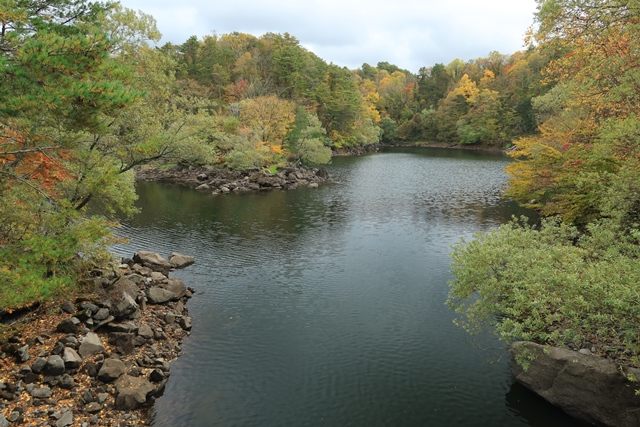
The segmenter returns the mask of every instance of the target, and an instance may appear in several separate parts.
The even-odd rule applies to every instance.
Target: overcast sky
[[[508,54],[522,48],[524,34],[533,21],[533,14],[536,8],[534,0],[302,0],[120,0],[127,7],[141,10],[154,16],[165,41],[180,43],[191,35],[201,36],[215,32],[219,34],[236,31],[260,35],[266,32],[288,32],[300,40],[301,44],[326,60],[342,66],[355,68],[366,62],[374,65],[380,61],[387,61],[416,72],[420,67],[438,62],[447,63],[455,58],[470,59],[487,55],[492,49]]]

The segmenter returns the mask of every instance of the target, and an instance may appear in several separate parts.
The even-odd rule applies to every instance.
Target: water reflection
[[[502,346],[491,334],[476,338],[474,345],[465,333],[452,325],[452,314],[445,306],[452,243],[506,221],[517,210],[499,198],[505,179],[502,171],[507,159],[483,154],[434,150],[404,150],[354,158],[337,158],[330,170],[337,183],[317,189],[214,197],[177,187],[150,183],[139,184],[141,213],[119,231],[131,241],[115,249],[126,255],[140,246],[167,252],[175,250],[196,255],[198,263],[180,274],[199,292],[189,305],[194,321],[192,336],[184,345],[184,356],[177,361],[165,394],[156,407],[155,426],[388,425],[462,425],[569,425],[569,420],[548,405],[541,405],[532,419],[524,408],[532,398],[525,395],[505,405],[512,380]]]

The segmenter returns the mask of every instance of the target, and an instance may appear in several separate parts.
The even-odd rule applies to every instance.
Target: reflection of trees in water
[[[334,194],[330,197],[322,197],[321,190],[303,189],[292,191],[275,191],[260,193],[233,194],[221,196],[213,196],[182,187],[155,183],[139,183],[138,190],[140,197],[138,204],[141,212],[130,222],[134,225],[172,228],[181,223],[189,223],[191,231],[199,231],[204,235],[222,233],[227,236],[248,239],[268,236],[275,239],[296,239],[309,228],[324,227],[334,228],[344,222],[346,206],[344,199]]]

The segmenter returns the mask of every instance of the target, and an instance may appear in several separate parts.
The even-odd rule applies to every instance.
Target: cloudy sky
[[[522,48],[524,34],[533,21],[533,14],[536,8],[534,0],[302,0],[120,0],[127,7],[141,10],[154,16],[165,41],[181,43],[191,35],[201,36],[215,32],[219,34],[236,31],[258,35],[268,32],[289,32],[300,40],[301,44],[328,61],[352,68],[358,67],[364,62],[375,64],[379,61],[388,61],[415,72],[422,66],[442,62],[446,63],[455,58],[470,59],[488,54],[492,50],[510,53]]]

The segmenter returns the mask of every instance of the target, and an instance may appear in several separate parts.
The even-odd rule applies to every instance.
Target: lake
[[[197,291],[189,305],[194,330],[184,344],[184,354],[174,364],[165,394],[155,403],[155,427],[266,426],[573,426],[573,421],[529,391],[513,383],[506,348],[491,332],[471,337],[453,324],[454,314],[446,307],[452,245],[476,232],[490,229],[524,212],[500,197],[506,181],[503,169],[509,160],[501,156],[475,152],[434,149],[396,149],[364,156],[335,158],[328,169],[334,182],[319,188],[214,197],[181,187],[155,183],[139,183],[140,213],[117,231],[130,242],[116,246],[115,252],[129,257],[134,250],[177,251],[196,256],[197,264],[176,274]]]

